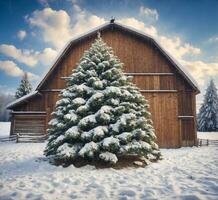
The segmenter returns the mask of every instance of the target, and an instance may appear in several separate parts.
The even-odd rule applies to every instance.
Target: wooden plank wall
[[[170,75],[147,75],[149,76],[141,75],[135,75],[132,80],[140,89],[145,90],[176,90],[175,77],[176,76]]]
[[[185,143],[184,141],[193,141],[193,139],[196,135],[195,128],[195,117],[191,123],[178,118],[179,115],[195,115],[195,103],[194,99],[195,95],[193,90],[189,84],[181,76],[175,68],[150,41],[143,41],[139,38],[129,33],[114,29],[112,29],[102,31],[102,37],[107,44],[113,48],[114,52],[124,64],[124,71],[130,73],[170,73],[170,75],[137,75],[133,77],[133,82],[142,90],[171,90],[167,92],[147,92],[142,94],[149,100],[152,117],[158,138],[158,142],[161,147],[178,147]],[[44,90],[55,90],[65,88],[67,82],[60,77],[65,77],[70,75],[82,56],[85,50],[89,49],[96,36],[91,36],[83,40],[78,42],[71,47],[51,75],[46,81],[41,90],[43,102],[39,103],[38,107],[34,106],[34,102],[30,102],[27,108],[22,107],[21,110],[43,110],[47,111],[46,124],[51,118],[50,113],[54,110],[56,101],[58,100],[58,91],[53,91],[47,92]]]
[[[27,101],[25,101],[20,105],[18,106],[13,109],[15,111],[44,111],[45,109],[45,102],[43,96],[37,95],[37,96],[32,98]]]
[[[191,146],[196,145],[197,139],[196,120],[196,98],[195,100],[196,95],[194,92],[186,82],[180,77],[178,77],[177,82],[177,87],[179,92],[178,95],[178,115],[184,117],[179,118],[179,122],[181,139],[181,145],[184,146]]]
[[[45,116],[43,116],[37,115],[39,116],[33,115],[17,115],[13,116],[13,134],[18,134],[16,133],[22,134],[26,134],[24,133],[31,134],[40,135],[45,134]]]
[[[178,133],[179,133],[178,120],[177,116],[178,114],[178,107],[177,94],[175,93],[142,93],[149,102],[150,104],[149,112],[150,111],[152,115],[151,115],[154,125],[156,133],[157,139],[158,144],[162,147],[179,147],[180,145],[180,137]]]

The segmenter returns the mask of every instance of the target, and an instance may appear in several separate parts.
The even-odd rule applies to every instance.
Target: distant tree
[[[32,91],[32,87],[30,82],[29,82],[27,73],[25,72],[20,84],[19,87],[18,87],[15,95],[16,99],[21,98],[21,97],[26,95],[30,93]]]
[[[207,89],[206,90],[206,94],[205,94],[203,103],[200,108],[198,116],[198,131],[206,132],[209,131],[217,131],[218,129],[218,99],[217,90],[213,81],[214,80],[211,80]]]
[[[6,109],[7,104],[8,104],[14,100],[14,96],[10,94],[0,94],[0,121],[8,121],[9,119],[9,115],[10,111]]]

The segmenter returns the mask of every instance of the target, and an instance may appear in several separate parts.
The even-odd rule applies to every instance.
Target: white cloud
[[[218,36],[216,36],[209,38],[209,40],[207,41],[212,42],[218,42]]]
[[[34,11],[32,15],[25,17],[30,25],[36,28],[35,33],[42,35],[44,42],[49,43],[54,47],[58,49],[63,48],[67,41],[72,38],[79,34],[89,30],[94,27],[98,26],[106,22],[106,20],[96,15],[90,13],[80,7],[75,0],[73,0],[72,3],[73,11],[74,11],[72,16],[68,15],[67,11],[61,10],[56,11],[51,8],[45,8],[41,10]],[[204,79],[205,75],[213,75],[218,73],[216,71],[218,63],[206,63],[202,61],[186,61],[185,56],[187,55],[191,56],[200,54],[201,50],[194,46],[181,40],[181,38],[177,36],[171,37],[162,34],[158,31],[157,27],[150,25],[147,22],[148,17],[158,20],[159,16],[157,10],[153,9],[146,8],[142,6],[140,9],[140,15],[145,17],[146,23],[137,19],[133,17],[123,18],[117,21],[122,23],[133,27],[152,36],[168,51],[184,65],[188,68],[188,69],[197,80],[200,84],[204,84]],[[43,51],[40,56],[38,55],[37,59],[42,60],[48,60],[56,54],[53,50],[48,48]]]
[[[0,61],[0,70],[4,71],[7,75],[15,77],[18,77],[23,76],[24,72],[21,68],[17,66],[17,64],[12,61],[8,61],[9,60],[5,61]],[[28,71],[28,75],[30,78],[31,79],[35,80],[39,78],[38,76],[29,72]]]
[[[37,60],[30,54],[32,54],[32,50],[26,50],[18,49],[14,46],[12,45],[3,44],[1,45],[0,46],[0,53],[1,53],[9,57],[11,57],[20,62],[32,67],[33,65],[34,67],[37,63]]]
[[[54,49],[50,48],[46,48],[41,52],[36,51],[32,50],[24,49],[19,49],[12,45],[3,44],[1,45],[0,46],[0,53],[12,58],[19,62],[27,65],[28,66],[33,67],[40,63],[44,65],[47,65],[51,63],[51,61],[53,61],[57,54],[57,53]]]
[[[159,15],[156,9],[152,9],[141,6],[139,10],[139,14],[144,17],[145,17],[145,21],[146,19],[149,20],[153,20],[157,21],[159,17]]]
[[[74,13],[74,16],[72,16],[76,19],[76,23],[74,24],[72,28],[72,32],[78,34],[83,33],[89,30],[94,27],[96,27],[102,24],[106,23],[106,20],[103,18],[97,16],[90,13],[85,10],[81,9],[79,5],[75,2],[77,1],[72,1]]]
[[[17,37],[21,40],[23,40],[27,35],[26,31],[22,30],[20,30],[19,32],[18,30]]]
[[[23,74],[23,70],[16,65],[17,64],[12,61],[0,61],[0,69],[6,73],[8,75],[16,77],[18,76],[22,76]]]
[[[64,46],[64,45],[72,36],[70,21],[70,17],[67,13],[66,11],[62,10],[57,11],[50,8],[46,8],[42,10],[38,10],[34,11],[31,17],[27,16],[26,17],[27,20],[30,25],[39,28],[40,32],[42,35],[44,41],[51,44],[56,48]]]
[[[99,17],[95,15],[90,14],[86,11],[81,9],[77,3],[73,0],[73,7],[74,13],[73,17],[71,18],[65,10],[61,10],[56,11],[51,8],[46,8],[42,10],[35,10],[31,16],[26,16],[26,20],[30,25],[39,29],[44,41],[45,42],[50,44],[54,47],[58,49],[63,48],[68,41],[75,36],[84,32],[92,28],[105,23],[105,19]],[[73,18],[76,23],[72,24],[72,19]]]
[[[157,35],[157,29],[153,26],[146,26],[144,22],[140,21],[135,18],[131,17],[132,18],[124,18],[119,20],[117,20],[121,23],[132,27],[137,29],[150,35],[154,37],[158,36]]]
[[[36,57],[40,63],[44,65],[48,65],[52,63],[56,57],[57,55],[57,51],[51,48],[45,48],[42,52],[37,54]]]
[[[3,93],[6,95],[14,95],[14,94],[16,90],[15,89],[10,87],[6,85],[0,85],[0,91],[1,95]]]
[[[200,86],[203,86],[207,83],[205,83],[206,79],[218,76],[218,63],[208,63],[201,61],[190,61],[180,60],[180,63],[185,66],[195,79],[196,79]]]
[[[89,30],[94,27],[96,27],[106,22],[103,18],[99,18],[99,17],[95,15],[91,15],[88,17],[85,15],[80,15],[79,17],[78,15],[78,20],[75,25],[72,29],[72,31],[74,34],[74,36],[85,32]]]
[[[47,7],[49,6],[48,0],[37,0],[42,6]]]
[[[186,55],[197,55],[201,53],[201,51],[200,49],[193,46],[188,43],[183,43],[179,37],[172,37],[170,38],[165,36],[159,35],[158,34],[157,39],[164,48],[172,54],[175,58],[179,59],[183,58]]]
[[[69,39],[92,28],[101,25],[107,21],[103,18],[99,17],[96,15],[91,14],[85,10],[80,8],[76,1],[72,1],[73,11],[74,9],[74,14],[71,18],[66,11],[62,10],[57,11],[50,8],[46,8],[40,11],[34,11],[32,15],[27,17],[27,20],[31,25],[39,28],[43,37],[45,42],[49,42],[58,49],[62,48]],[[117,21],[122,23],[133,27],[152,36],[158,40],[172,55],[178,59],[182,58],[186,55],[196,55],[201,53],[200,49],[195,47],[188,43],[183,43],[179,37],[167,37],[159,33],[156,27],[151,25],[147,25],[142,21],[138,20],[133,17],[128,18],[124,18]],[[151,15],[158,19],[158,14],[157,10],[153,9],[146,8],[142,6],[140,9],[140,13],[146,15]],[[72,18],[76,22],[72,26]]]
[[[162,35],[158,33],[157,28],[153,26],[146,26],[146,24],[145,23],[134,18],[126,18],[118,20],[118,21],[129,26],[131,26],[135,28],[152,36],[158,40],[164,48],[168,50],[172,55],[178,59],[180,59],[184,56],[188,54],[192,54],[195,55],[200,54],[201,50],[198,48],[194,47],[188,43],[183,43],[179,37],[167,37]]]

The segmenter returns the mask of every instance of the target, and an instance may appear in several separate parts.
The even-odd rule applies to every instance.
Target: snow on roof
[[[36,90],[32,92],[18,99],[17,99],[14,101],[10,103],[5,107],[8,109],[9,109],[13,106],[20,103],[21,102],[28,99],[33,96],[37,94],[39,92]]]
[[[67,50],[70,48],[71,44],[82,38],[87,36],[98,31],[111,25],[114,25],[127,30],[134,32],[134,33],[139,35],[142,37],[152,40],[155,44],[162,52],[172,63],[177,69],[186,79],[199,93],[200,91],[199,86],[195,80],[187,70],[187,69],[180,64],[178,62],[160,43],[152,36],[146,33],[132,27],[125,25],[122,24],[118,22],[110,23],[111,22],[107,22],[95,28],[94,28],[89,31],[82,34],[78,35],[70,40],[59,53],[56,58],[54,63],[48,72],[39,84],[35,90],[40,89],[40,88],[46,79],[58,63],[59,61]]]

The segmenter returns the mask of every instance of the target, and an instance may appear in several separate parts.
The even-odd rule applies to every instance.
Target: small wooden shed
[[[103,25],[70,41],[61,53],[46,75],[39,84],[34,92],[15,101],[8,105],[8,109],[11,109],[11,135],[18,133],[46,134],[48,122],[51,118],[51,112],[54,111],[56,102],[59,98],[59,93],[61,89],[65,88],[66,82],[65,77],[69,76],[83,54],[91,45],[96,37],[99,30],[103,39],[108,45],[112,47],[115,53],[124,64],[124,70],[127,75],[133,76],[133,81],[140,89],[145,98],[149,100],[152,117],[157,137],[157,142],[161,147],[168,148],[175,148],[183,146],[191,146],[196,144],[196,96],[199,92],[197,84],[186,70],[152,37],[132,28],[128,27],[116,22],[111,22]]]

